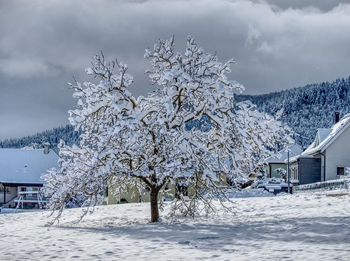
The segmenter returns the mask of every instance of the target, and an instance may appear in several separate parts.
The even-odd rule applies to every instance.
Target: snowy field
[[[74,222],[81,213],[81,209],[72,209],[65,212],[59,226],[48,227],[44,225],[49,221],[48,212],[9,213],[0,215],[1,238],[0,249],[0,260],[157,260],[350,260],[350,196],[330,197],[323,191],[314,193],[300,193],[290,196],[237,198],[233,200],[237,206],[235,215],[229,214],[220,214],[213,217],[194,219],[180,219],[175,222],[163,219],[159,224],[149,224],[149,204],[129,204],[98,207],[93,214],[88,216],[79,223]]]

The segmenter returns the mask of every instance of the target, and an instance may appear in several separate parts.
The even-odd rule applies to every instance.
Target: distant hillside
[[[350,77],[346,79],[338,79],[333,82],[325,82],[318,84],[311,84],[306,86],[268,94],[260,95],[236,95],[237,101],[250,100],[257,105],[258,109],[272,115],[283,109],[283,113],[280,119],[294,129],[299,135],[296,139],[297,143],[303,146],[307,146],[313,141],[317,128],[324,128],[331,127],[333,123],[333,116],[335,111],[339,111],[341,117],[350,112]],[[42,147],[43,142],[49,142],[55,149],[61,138],[70,145],[79,143],[79,133],[75,132],[71,124],[64,127],[60,127],[45,131],[34,135],[16,139],[11,139],[0,141],[0,147],[13,148],[18,148],[28,146]],[[207,128],[206,119],[187,125],[187,128],[197,127],[202,128]]]
[[[63,127],[59,127],[41,132],[34,135],[15,139],[7,139],[0,142],[0,148],[20,148],[30,146],[35,148],[39,148],[43,147],[43,143],[48,142],[50,143],[52,148],[56,149],[60,139],[64,140],[68,145],[77,144],[79,143],[79,133],[74,131],[74,127],[70,125],[67,125]]]
[[[338,79],[333,82],[325,82],[318,84],[311,84],[306,86],[268,94],[260,95],[239,95],[235,98],[240,101],[245,100],[250,100],[257,105],[258,109],[274,116],[279,110],[283,109],[283,113],[280,119],[294,129],[300,136],[296,138],[296,141],[303,146],[307,146],[313,141],[317,128],[327,128],[332,126],[334,117],[334,112],[339,111],[341,117],[350,112],[350,77],[346,79]]]

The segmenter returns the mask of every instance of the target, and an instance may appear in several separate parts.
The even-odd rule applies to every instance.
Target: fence
[[[322,182],[310,183],[312,184],[299,185],[294,187],[294,191],[300,191],[317,189],[326,188],[331,189],[344,188],[348,188],[350,180],[347,178],[342,178],[344,179],[331,180]]]

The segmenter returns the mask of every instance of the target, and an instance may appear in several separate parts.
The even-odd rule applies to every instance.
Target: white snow
[[[330,133],[331,133],[332,129],[328,128],[319,128],[317,131],[316,138],[317,136],[317,144],[319,144],[324,140],[325,140]]]
[[[57,167],[58,155],[54,151],[50,150],[48,154],[44,154],[44,149],[28,149],[0,148],[0,182],[5,183],[43,183],[40,176],[48,170],[52,168]]]
[[[159,223],[149,223],[149,205],[145,203],[103,206],[96,207],[96,211],[78,223],[74,222],[81,213],[81,209],[71,209],[65,211],[59,226],[46,227],[45,223],[49,221],[49,212],[32,212],[0,215],[1,237],[0,260],[50,260],[54,259],[61,260],[201,260],[326,260],[348,260],[350,252],[350,225],[349,196],[331,197],[321,191],[316,193],[302,192],[296,194],[270,197],[257,197],[233,199],[237,214],[221,212],[214,216],[197,218],[181,218],[175,221],[165,218]]]
[[[303,151],[302,147],[301,146],[297,144],[294,144],[287,147],[287,148],[279,152],[275,155],[267,158],[264,162],[267,163],[285,163],[285,162],[288,158],[288,151],[290,152],[289,155],[290,158],[294,157],[301,154]]]

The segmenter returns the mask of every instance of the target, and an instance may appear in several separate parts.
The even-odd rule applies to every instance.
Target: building
[[[314,142],[301,154],[291,159],[291,176],[299,180],[299,184],[304,184],[337,179],[343,177],[346,173],[346,168],[350,166],[350,114],[345,115],[340,121],[339,118],[339,113],[335,113],[335,117],[334,125],[329,129],[318,129]]]
[[[117,197],[114,191],[118,191],[118,187],[116,182],[111,179],[108,185],[107,194],[107,204],[131,203],[146,202],[150,202],[150,190],[148,186],[144,182],[140,180],[135,180],[136,183],[131,185],[127,187],[127,192],[121,193]],[[164,201],[169,201],[179,197],[179,195],[192,197],[196,194],[193,183],[187,187],[180,178],[175,185],[169,182],[163,186],[163,188],[159,191],[158,198]],[[228,185],[226,179],[226,175],[219,172],[216,175],[218,179],[217,184],[218,186],[222,186],[224,187]]]
[[[58,156],[54,151],[50,150],[48,145],[43,149],[20,149],[0,148],[0,205],[4,207],[15,207],[20,192],[29,191],[38,191],[43,186],[43,182],[40,177],[44,173],[49,169],[57,167]]]
[[[290,146],[286,149],[279,152],[278,154],[265,159],[264,163],[265,167],[265,172],[269,178],[279,178],[281,177],[279,173],[278,174],[277,169],[281,168],[285,170],[287,170],[287,164],[288,163],[284,162],[288,160],[288,149],[289,151],[289,157],[291,158],[296,156],[302,153],[303,151],[302,147],[299,145],[295,144]]]
[[[293,184],[299,185],[312,183],[321,181],[321,159],[306,155],[300,155],[296,157],[295,157],[290,160],[290,177]]]

